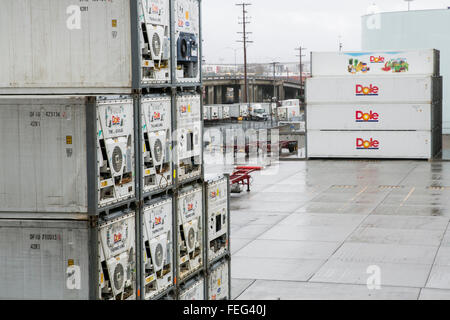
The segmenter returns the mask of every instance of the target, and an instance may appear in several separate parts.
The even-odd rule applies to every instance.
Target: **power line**
[[[244,86],[245,84],[244,91],[244,97],[243,102],[246,103],[248,102],[248,89],[247,68],[247,43],[251,43],[253,42],[248,40],[248,34],[251,34],[251,32],[247,32],[246,27],[246,25],[250,23],[246,14],[247,14],[246,7],[252,5],[251,3],[247,3],[243,2],[244,3],[239,3],[235,5],[238,6],[242,6],[242,22],[238,23],[243,25],[243,32],[238,32],[238,34],[242,34],[242,40],[237,41],[237,42],[241,42],[243,43],[244,55]]]

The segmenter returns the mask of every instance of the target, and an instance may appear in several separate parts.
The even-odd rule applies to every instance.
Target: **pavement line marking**
[[[401,208],[404,204],[410,197],[414,192],[416,188],[414,186],[409,193],[404,199],[401,204],[400,206]]]
[[[349,202],[352,202],[354,200],[368,189],[368,186],[366,186],[366,187],[354,196]]]

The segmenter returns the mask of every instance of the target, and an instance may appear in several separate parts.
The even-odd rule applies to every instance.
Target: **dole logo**
[[[356,146],[358,150],[378,150],[380,145],[379,141],[372,138],[369,140],[365,140],[361,138],[357,138],[356,141]]]
[[[153,119],[154,120],[160,120],[161,118],[161,113],[157,112],[154,112]]]
[[[379,91],[379,87],[372,84],[371,84],[367,87],[358,84],[357,86],[356,84],[356,96],[378,96]]]
[[[374,112],[371,110],[370,109],[369,113],[365,113],[362,111],[356,111],[356,116],[355,114],[356,120],[356,122],[379,122],[379,114]]]
[[[112,125],[119,125],[121,122],[121,118],[117,116],[112,116]]]
[[[191,203],[190,205],[189,203],[187,207],[188,211],[192,211],[193,209],[193,204]]]
[[[187,106],[181,106],[181,113],[186,113],[187,111]]]
[[[120,233],[116,234],[114,234],[114,243],[116,243],[122,240],[122,234]]]
[[[155,226],[157,226],[161,224],[162,224],[162,218],[160,217],[155,217]]]
[[[376,56],[371,56],[370,58],[370,62],[373,63],[385,63],[385,58],[381,56],[375,57]]]
[[[155,14],[159,13],[159,8],[156,4],[152,4],[152,13],[156,13]]]

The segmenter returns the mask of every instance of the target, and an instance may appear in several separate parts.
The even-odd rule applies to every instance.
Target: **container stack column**
[[[312,78],[307,80],[307,146],[308,158],[375,158],[432,159],[440,156],[442,147],[442,79],[439,75],[439,51],[431,49],[416,51],[323,53],[312,53]]]

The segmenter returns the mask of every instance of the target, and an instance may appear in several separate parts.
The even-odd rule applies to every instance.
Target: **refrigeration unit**
[[[222,106],[220,106],[214,105],[216,106],[211,106],[211,111],[210,120],[219,120],[219,108]]]
[[[107,220],[87,219],[82,216],[72,220],[38,220],[0,219],[0,258],[3,274],[0,278],[0,299],[24,299],[105,300],[131,300],[136,299],[136,272],[135,213],[131,211],[125,211],[113,217],[107,217]]]
[[[190,301],[197,300],[205,300],[205,281],[202,277],[198,277],[184,285],[179,295],[178,300],[183,300],[187,301],[192,300]]]
[[[132,99],[120,97],[44,96],[2,96],[0,100],[0,106],[3,111],[0,116],[0,146],[2,153],[0,160],[0,212],[17,213],[23,212],[36,213],[83,213],[96,214],[97,210],[135,198],[134,104]]]
[[[208,300],[230,300],[231,298],[230,289],[231,291],[230,278],[230,262],[227,260],[217,262],[214,266],[211,267],[207,282],[207,288]]]
[[[100,254],[100,299],[105,300],[116,300],[135,299],[136,281],[136,255],[135,230],[135,213],[133,212],[125,216],[119,217],[99,224],[100,241],[102,246],[99,250]]]
[[[206,183],[206,208],[207,230],[206,228],[208,242],[207,243],[207,250],[208,262],[212,262],[219,257],[229,253],[229,219],[230,219],[228,207],[228,179],[223,177]]]
[[[200,45],[201,41],[200,36],[200,23],[199,25],[200,8],[198,0],[175,0],[174,4],[175,8],[175,15],[174,19],[175,27],[176,61],[177,61],[176,74],[176,78],[177,82],[193,82],[197,83],[200,82],[200,64],[201,66]]]
[[[210,106],[204,106],[203,109],[203,120],[206,121],[210,119]]]
[[[155,83],[165,83],[169,82],[171,77],[170,62],[170,7],[169,0],[139,0],[138,8],[140,21],[139,25],[141,50],[142,54],[141,68],[142,72],[142,84]]]
[[[143,165],[143,189],[145,193],[163,190],[172,185],[172,128],[171,99],[169,96],[145,96],[141,99],[142,113]]]
[[[181,182],[185,180],[200,176],[202,172],[202,143],[203,139],[202,132],[201,113],[200,96],[195,94],[177,95],[177,114],[176,143],[176,158],[178,180]]]
[[[162,293],[173,285],[174,281],[173,252],[173,243],[172,239],[173,235],[172,212],[172,198],[165,197],[147,204],[144,208],[143,225],[144,223],[143,244],[143,251],[142,255],[144,262],[144,284],[145,282],[144,294],[146,300],[151,299]]]
[[[202,268],[203,264],[203,217],[203,188],[200,186],[190,186],[181,190],[177,198],[177,204],[178,226],[177,235],[178,239],[177,258],[178,280],[183,280],[188,276]]]
[[[220,118],[219,116],[220,119],[225,120],[230,119],[230,106],[223,105],[221,111],[222,114]]]

